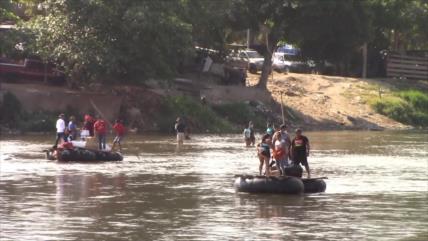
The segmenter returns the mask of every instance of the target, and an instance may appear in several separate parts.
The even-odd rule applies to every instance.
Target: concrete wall
[[[99,109],[103,116],[112,122],[117,117],[122,101],[121,97],[105,94],[98,94],[87,92],[73,91],[58,87],[30,84],[13,84],[1,83],[0,94],[3,94],[7,92],[13,93],[21,102],[24,109],[30,112],[43,110],[50,111],[62,112],[69,106],[70,106],[78,110],[79,112],[84,113],[94,110],[98,114],[95,108]],[[97,108],[92,107],[91,100],[96,107]]]

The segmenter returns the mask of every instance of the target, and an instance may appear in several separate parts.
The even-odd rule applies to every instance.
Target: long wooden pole
[[[113,125],[106,117],[102,112],[96,105],[92,99],[93,98],[90,98],[90,102],[92,106],[104,120],[106,120],[107,123],[112,127]]]
[[[367,78],[367,43],[364,43],[362,51],[363,63],[362,74],[362,78]]]
[[[285,124],[284,108],[283,105],[283,92],[281,92],[281,104],[282,118],[283,124]]]

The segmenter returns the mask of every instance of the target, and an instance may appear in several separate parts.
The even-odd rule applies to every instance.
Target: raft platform
[[[302,178],[290,176],[265,176],[243,175],[235,175],[235,180],[234,185],[235,189],[239,192],[256,193],[267,193],[290,194],[315,193],[324,192],[326,189],[326,184],[324,180],[327,177],[313,178]]]
[[[106,151],[87,149],[86,148],[74,147],[76,148],[60,150],[59,149],[55,150],[46,150],[46,158],[49,160],[56,160],[59,162],[83,162],[81,163],[90,162],[107,162],[122,161],[123,157],[121,153],[117,152]]]

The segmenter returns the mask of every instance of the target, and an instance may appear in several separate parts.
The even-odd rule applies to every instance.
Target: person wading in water
[[[176,120],[175,126],[174,128],[177,134],[177,141],[179,146],[183,144],[185,138],[185,134],[186,126],[179,116]]]
[[[249,122],[248,123],[248,127],[250,130],[250,139],[251,143],[250,143],[253,147],[256,143],[256,136],[254,132],[254,125],[252,121],[251,121]]]

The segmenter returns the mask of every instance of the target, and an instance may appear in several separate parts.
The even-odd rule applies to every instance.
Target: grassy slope
[[[387,116],[397,121],[407,124],[415,126],[428,127],[428,92],[421,90],[416,90],[411,84],[407,85],[397,85],[393,86],[380,83],[371,83],[364,86],[358,86],[365,91],[361,92],[361,97],[377,112]]]
[[[428,94],[417,90],[405,90],[403,91],[393,91],[387,95],[382,98],[375,98],[369,102],[374,109],[379,113],[383,114],[395,120],[399,121],[403,123],[410,124],[415,126],[419,126],[428,127]]]

